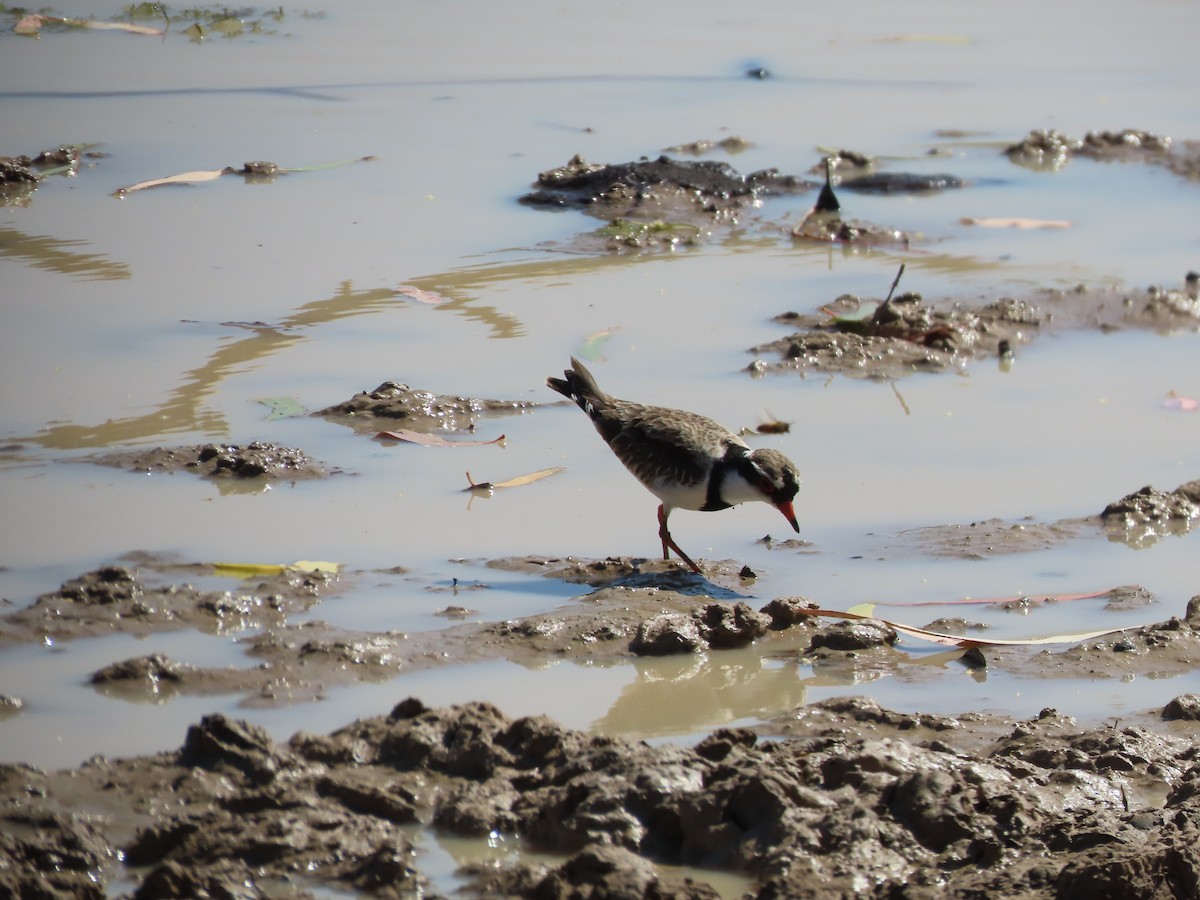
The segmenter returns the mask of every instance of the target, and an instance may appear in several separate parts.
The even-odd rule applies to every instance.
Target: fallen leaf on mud
[[[459,447],[482,446],[502,443],[506,436],[502,435],[495,439],[484,441],[467,440],[463,441],[450,441],[437,435],[430,434],[403,429],[389,431],[380,431],[375,435],[375,439],[407,442],[430,447]]]
[[[341,564],[337,563],[314,561],[298,561],[290,565],[272,564],[229,563],[214,563],[212,566],[215,574],[230,577],[242,578],[267,577],[283,574],[288,571],[321,572],[336,574],[340,571]]]
[[[286,570],[286,566],[279,564],[218,563],[213,563],[214,574],[230,577],[244,578],[273,576],[281,574]]]
[[[1032,646],[1063,643],[1076,643],[1127,630],[1135,626],[1072,634],[1057,635],[1030,639],[990,639],[948,634],[908,625],[874,616],[863,615],[848,611],[817,609],[804,609],[803,614],[808,615],[855,620],[871,619],[881,622],[902,633],[938,644],[967,648],[979,646]]]
[[[14,33],[39,37],[42,26],[47,23],[97,30],[119,30],[136,34],[160,36],[165,32],[161,29],[130,23],[67,18],[38,14],[26,14],[14,25]]]
[[[489,491],[495,488],[505,488],[526,485],[556,474],[565,470],[565,467],[558,466],[540,470],[500,482],[474,482],[469,471],[465,473],[469,484],[467,491]]]
[[[27,14],[20,19],[14,26],[14,33],[22,35],[37,36],[45,20],[45,17],[37,14]]]
[[[161,36],[165,32],[161,29],[132,23],[105,21],[81,20],[63,20],[67,24],[76,25],[95,30],[119,30],[136,34],[155,36]]]
[[[1012,228],[1025,230],[1032,229],[1065,229],[1071,227],[1073,223],[1068,220],[1047,220],[1018,217],[1002,217],[982,218],[964,217],[959,220],[961,225],[995,228]]]
[[[152,179],[117,189],[114,194],[121,197],[133,192],[159,186],[171,184],[192,184],[201,183],[217,179],[229,170],[226,169],[193,171],[156,179]]]
[[[1195,398],[1191,397],[1177,395],[1174,391],[1169,391],[1167,398],[1162,402],[1165,409],[1188,412],[1196,411],[1200,404]]]
[[[338,563],[322,561],[298,560],[289,568],[301,571],[308,572],[323,572],[332,574],[336,574],[340,572],[342,564]]]
[[[194,184],[212,181],[224,175],[243,175],[258,181],[271,178],[278,174],[289,174],[316,171],[344,166],[359,162],[373,161],[376,157],[366,156],[360,158],[306,167],[284,168],[271,163],[261,162],[249,162],[238,168],[228,166],[221,169],[192,171],[156,179],[152,179],[117,189],[113,196],[123,197],[133,192],[170,184]]]

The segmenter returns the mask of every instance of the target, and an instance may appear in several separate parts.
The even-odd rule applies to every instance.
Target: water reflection
[[[222,324],[250,333],[244,338],[223,344],[200,366],[182,374],[182,382],[158,406],[140,415],[107,420],[95,425],[60,424],[51,426],[27,440],[52,449],[85,449],[135,442],[173,433],[196,431],[215,437],[229,434],[226,419],[219,411],[207,408],[204,401],[226,377],[244,372],[272,356],[308,338],[299,330],[321,326],[349,317],[426,304],[433,310],[452,313],[487,326],[491,338],[505,339],[525,336],[525,327],[519,319],[488,304],[479,304],[476,298],[497,282],[559,278],[606,266],[628,264],[628,259],[558,257],[548,260],[476,267],[411,279],[408,284],[392,288],[355,289],[351,280],[342,281],[331,296],[299,306],[295,313],[274,324],[259,322]],[[76,257],[76,268],[90,260],[93,267],[101,265],[103,257]],[[42,258],[47,258],[56,241],[43,238]],[[419,298],[435,294],[442,300],[433,306]],[[27,241],[14,244],[30,257]],[[128,278],[128,267],[122,264],[120,271]],[[7,246],[0,239],[0,254]],[[65,268],[68,259],[57,263]]]
[[[326,323],[384,306],[395,308],[398,291],[388,288],[354,290],[351,281],[342,282],[332,296],[305,305],[277,325],[262,323],[225,323],[230,327],[248,332],[248,336],[221,345],[202,365],[183,374],[183,383],[169,393],[163,403],[141,415],[109,420],[97,425],[53,425],[28,440],[53,449],[77,449],[103,447],[182,431],[199,431],[215,437],[228,434],[228,427],[223,413],[206,407],[205,400],[225,377],[246,371],[264,359],[307,339],[298,329]]]
[[[0,227],[0,257],[12,258],[38,268],[86,280],[125,280],[131,277],[131,268],[127,263],[114,261],[103,255],[76,252],[70,248],[89,245],[87,241],[65,239],[46,236],[29,236],[17,229]]]
[[[634,735],[647,738],[696,734],[723,725],[748,719],[765,719],[805,703],[807,688],[799,677],[802,664],[799,660],[766,660],[751,650],[652,659],[640,658],[633,662],[637,678],[622,690],[605,714],[592,724],[591,729],[601,733]]]

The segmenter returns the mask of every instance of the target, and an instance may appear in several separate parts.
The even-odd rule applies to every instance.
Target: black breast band
[[[748,456],[750,451],[745,447],[734,444],[729,444],[722,458],[714,463],[710,471],[707,485],[706,500],[700,511],[717,511],[729,508],[733,505],[725,502],[721,494],[721,490],[726,474],[740,467],[740,463]]]

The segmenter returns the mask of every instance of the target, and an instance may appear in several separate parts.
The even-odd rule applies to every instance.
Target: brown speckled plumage
[[[751,450],[743,440],[713,420],[694,413],[614,398],[603,391],[589,371],[573,357],[572,367],[564,372],[564,378],[547,378],[547,385],[583,408],[619,460],[646,487],[663,501],[658,514],[665,559],[672,548],[698,573],[700,569],[673,543],[665,522],[672,508],[715,511],[751,499],[769,502],[778,507],[798,531],[791,505],[800,483],[796,467],[779,451],[768,449]]]

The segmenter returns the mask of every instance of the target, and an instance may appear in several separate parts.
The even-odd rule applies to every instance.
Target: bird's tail
[[[547,378],[547,386],[572,400],[591,416],[596,409],[606,406],[611,398],[601,390],[593,376],[576,358],[571,357],[572,367],[565,370],[563,379],[553,377]]]

